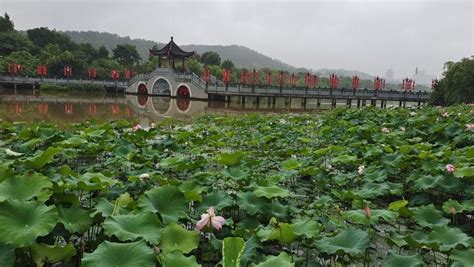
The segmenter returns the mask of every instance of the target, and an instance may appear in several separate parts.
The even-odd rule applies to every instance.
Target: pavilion
[[[187,52],[183,50],[174,42],[173,37],[171,37],[171,39],[169,43],[162,48],[160,49],[150,49],[149,51],[151,56],[158,56],[159,60],[159,67],[163,66],[162,65],[162,59],[164,58],[168,58],[169,62],[169,66],[171,66],[174,70],[175,68],[175,60],[177,59],[181,59],[182,61],[182,67],[184,71],[184,65],[185,59],[194,55],[194,52]]]

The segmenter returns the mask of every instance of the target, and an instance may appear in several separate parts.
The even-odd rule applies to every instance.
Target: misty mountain
[[[183,49],[189,51],[194,51],[199,54],[209,51],[215,52],[219,54],[222,60],[228,59],[232,60],[237,67],[255,68],[260,69],[260,68],[283,69],[291,72],[300,71],[306,71],[309,69],[303,68],[299,68],[262,54],[245,46],[235,45],[198,45],[194,44],[188,45],[183,45],[179,44],[179,40],[177,40],[178,45]],[[124,37],[115,34],[93,31],[65,31],[64,33],[70,37],[74,41],[80,43],[87,42],[97,48],[103,45],[110,51],[119,44],[128,44],[135,45],[142,59],[145,60],[148,58],[148,50],[155,45],[162,47],[168,42],[163,43],[142,39],[132,39],[128,36]],[[312,70],[320,75],[325,76],[335,73],[340,76],[346,76],[359,75],[361,79],[373,79],[372,75],[363,72],[339,69],[335,70],[331,69],[320,69],[318,70]]]

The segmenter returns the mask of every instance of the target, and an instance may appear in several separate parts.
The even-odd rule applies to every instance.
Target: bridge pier
[[[371,106],[376,106],[376,101],[377,100],[373,99],[371,101]]]
[[[290,109],[291,107],[291,97],[286,97],[285,100],[285,109]]]
[[[303,97],[301,100],[301,106],[302,110],[306,110],[306,107],[307,99]]]
[[[346,105],[347,107],[351,107],[352,103],[352,100],[351,99],[347,99],[346,101]]]
[[[365,107],[366,105],[366,99],[363,99],[362,102],[362,106]]]
[[[360,108],[361,102],[361,101],[359,98],[357,101],[357,108]]]
[[[321,103],[321,99],[319,98],[317,98],[317,109],[320,109]]]
[[[330,100],[332,101],[331,104],[332,108],[335,108],[337,103],[337,99],[334,98]]]

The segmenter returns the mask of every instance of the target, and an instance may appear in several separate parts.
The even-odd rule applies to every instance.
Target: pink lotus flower
[[[138,124],[132,127],[132,131],[134,131],[134,132],[139,130],[143,128],[142,127],[140,124]]]
[[[455,172],[455,166],[452,164],[447,164],[446,167],[447,172],[451,174]]]
[[[207,211],[207,213],[201,215],[201,219],[197,222],[196,227],[196,229],[200,231],[207,226],[207,227],[212,228],[210,227],[217,229],[215,230],[220,230],[225,223],[225,219],[221,216],[216,216],[214,207],[209,207]]]
[[[385,127],[380,130],[384,133],[388,133],[391,131],[387,128]]]
[[[364,209],[364,213],[367,218],[370,218],[371,214],[371,210],[368,206],[367,204]]]

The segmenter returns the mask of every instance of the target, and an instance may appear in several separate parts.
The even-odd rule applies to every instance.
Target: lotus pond
[[[316,115],[247,115],[227,117],[200,116],[191,124],[168,119],[149,129],[141,129],[128,122],[74,124],[62,130],[55,125],[0,122],[0,266],[236,266],[474,266],[474,120],[474,106],[458,106],[444,109],[431,107],[416,109],[342,109]]]

